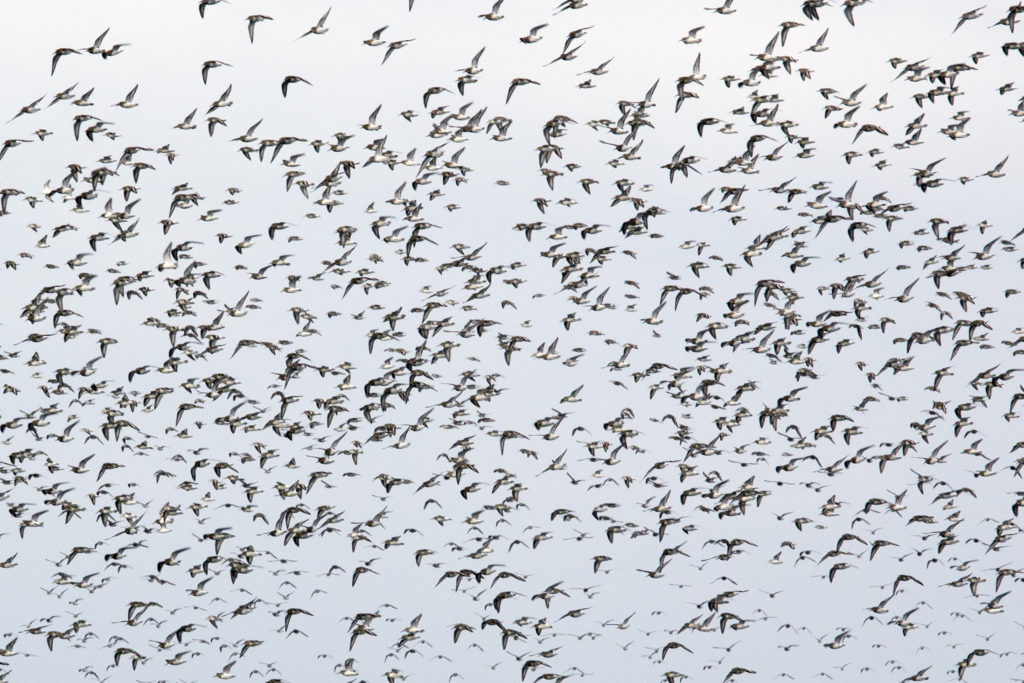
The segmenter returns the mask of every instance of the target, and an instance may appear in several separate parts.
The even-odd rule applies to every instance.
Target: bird
[[[964,25],[968,21],[982,17],[982,10],[986,8],[984,6],[979,7],[964,13],[960,16],[952,32],[953,34]]]
[[[385,63],[394,52],[404,47],[415,40],[415,38],[410,39],[406,39],[388,42],[388,47],[382,60],[381,64]]]
[[[247,24],[247,30],[251,45],[254,44],[255,28],[258,23],[265,21],[272,21],[273,17],[260,14],[253,14],[255,15],[250,15],[246,18]]]
[[[480,18],[490,21],[497,21],[505,17],[499,14],[498,13],[502,4],[503,4],[504,0],[496,0],[489,12],[479,15]]]
[[[374,31],[373,31],[370,38],[363,41],[364,44],[369,46],[374,47],[386,44],[387,41],[381,40],[381,36],[385,30],[387,30],[388,26],[384,26]]]
[[[546,23],[542,23],[531,28],[527,36],[519,37],[520,42],[527,44],[530,44],[538,42],[544,38],[538,33],[549,25]]]
[[[703,39],[697,35],[706,27],[702,25],[689,30],[686,36],[681,39],[681,42],[689,45],[701,43]]]
[[[539,83],[531,79],[522,77],[513,78],[508,89],[506,99],[506,105],[510,100],[512,95],[517,87],[529,84],[539,85]]]
[[[288,75],[283,80],[281,84],[281,89],[283,97],[287,97],[288,87],[291,84],[302,82],[308,85],[313,85],[308,81],[300,76]]]
[[[230,64],[217,60],[208,60],[203,63],[201,74],[203,82],[206,85],[208,78],[208,74],[211,69],[223,66],[231,66]]]
[[[200,18],[205,18],[205,11],[208,6],[219,4],[222,2],[226,2],[228,0],[200,0],[198,7]]]
[[[101,46],[105,38],[111,29],[108,27],[96,38],[91,46],[85,48],[85,52],[92,54],[98,54],[102,55],[103,53]]]
[[[58,48],[53,55],[51,65],[51,76],[54,75],[58,62],[61,57],[71,54],[80,54],[79,50],[71,48]]]
[[[310,35],[322,35],[329,31],[329,28],[324,26],[325,23],[330,13],[332,8],[328,8],[326,12],[322,15],[315,25],[311,27],[303,34],[298,38],[300,39]]]

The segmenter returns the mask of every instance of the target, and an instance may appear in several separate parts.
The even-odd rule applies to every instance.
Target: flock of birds
[[[50,56],[21,45],[24,81],[5,92],[46,91],[11,108],[0,149],[0,224],[4,232],[0,415],[0,596],[0,680],[519,681],[1024,680],[1019,513],[1024,509],[1024,389],[1021,222],[1011,203],[1024,107],[1010,76],[1022,67],[1024,4],[972,8],[917,2],[933,56],[899,53],[900,12],[869,0],[666,4],[662,29],[675,32],[670,59],[649,58],[654,77],[621,64],[656,49],[599,2],[455,3],[437,26],[431,2],[379,2],[396,26],[369,26],[357,7],[269,6],[259,15],[223,0],[174,7],[176,30],[206,57],[179,66],[190,86],[162,83],[160,36],[118,26],[59,43],[9,11],[8,20]],[[376,89],[345,86],[362,76]]]

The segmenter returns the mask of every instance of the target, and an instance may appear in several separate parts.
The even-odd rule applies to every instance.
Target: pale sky
[[[0,191],[6,199],[0,368],[1,461],[0,596],[0,675],[15,680],[191,681],[223,676],[262,681],[384,680],[694,680],[1010,680],[1019,675],[1017,548],[1019,359],[1020,219],[1011,194],[1020,184],[1021,104],[1013,84],[1021,64],[1003,5],[972,10],[960,2],[853,3],[854,27],[836,1],[812,21],[797,2],[698,2],[590,3],[417,1],[264,3],[178,3],[20,3],[0,25],[5,99]],[[350,644],[353,622],[371,630]]]

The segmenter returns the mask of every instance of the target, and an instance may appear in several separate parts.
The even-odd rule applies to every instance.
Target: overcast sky
[[[703,2],[416,1],[264,3],[178,3],[20,3],[0,24],[4,95],[0,193],[5,200],[0,338],[1,426],[0,592],[0,671],[14,680],[207,680],[218,674],[250,680],[534,680],[543,675],[615,680],[905,680],[1010,680],[1020,675],[1018,551],[1020,353],[1021,221],[1015,205],[1024,108],[1013,85],[1022,63],[1013,8],[942,1],[811,4],[741,0],[710,10]]]

